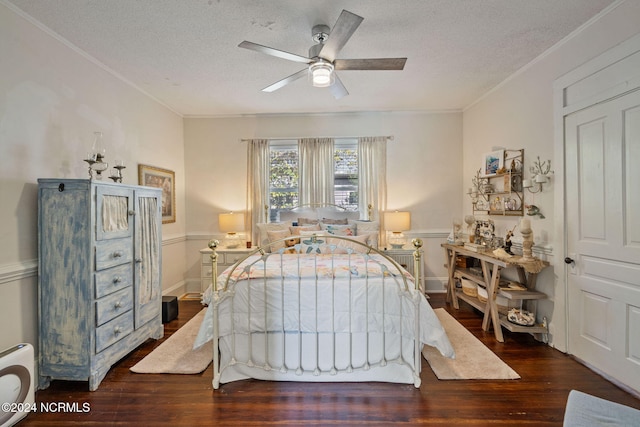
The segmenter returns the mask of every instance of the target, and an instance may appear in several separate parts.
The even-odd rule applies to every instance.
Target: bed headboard
[[[285,209],[279,210],[279,221],[288,222],[297,222],[301,218],[317,221],[321,221],[324,219],[338,220],[342,219],[353,220],[359,220],[361,216],[360,211],[353,211],[337,205],[329,204],[307,204]]]

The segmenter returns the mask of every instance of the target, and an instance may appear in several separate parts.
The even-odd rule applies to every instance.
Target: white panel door
[[[567,251],[567,262],[570,266],[568,278],[569,352],[603,373],[635,389],[640,391],[640,91],[636,91],[571,114],[565,118]]]

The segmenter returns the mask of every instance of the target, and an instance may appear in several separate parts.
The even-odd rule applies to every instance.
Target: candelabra
[[[123,161],[121,160],[116,160],[110,176],[109,178],[113,180],[114,182],[121,183],[123,178],[122,170],[126,168]]]

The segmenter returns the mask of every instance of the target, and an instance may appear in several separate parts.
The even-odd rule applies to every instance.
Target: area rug
[[[196,374],[204,371],[212,361],[212,346],[208,345],[203,346],[197,350],[193,351],[193,345],[206,311],[206,307],[196,315],[138,363],[129,369],[136,373],[143,373],[190,374]]]
[[[519,375],[463,326],[441,307],[434,310],[444,328],[455,351],[455,359],[444,358],[435,347],[424,346],[422,353],[436,375],[441,380],[490,379],[520,379]]]

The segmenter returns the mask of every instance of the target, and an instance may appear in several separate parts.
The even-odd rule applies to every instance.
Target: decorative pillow
[[[277,231],[286,230],[288,231],[291,224],[290,222],[281,222],[279,223],[260,223],[256,224],[259,232],[259,237],[258,246],[264,246],[269,244],[269,238],[267,234],[268,231]]]
[[[337,219],[323,218],[321,222],[325,224],[333,224],[346,225],[350,222],[348,222],[348,218],[344,217],[346,218],[341,219]]]
[[[294,238],[286,240],[280,240],[292,235],[289,230],[279,230],[277,231],[268,231],[267,233],[270,243],[277,242],[271,245],[272,252],[276,251],[285,247],[289,247],[299,243],[299,238]]]
[[[343,225],[325,224],[321,224],[323,230],[330,234],[342,236],[356,236],[356,225]]]
[[[359,220],[357,221],[351,221],[348,223],[357,227],[358,234],[371,233],[380,233],[380,225],[379,221],[363,221]]]
[[[310,218],[300,217],[296,220],[298,221],[298,226],[310,225],[319,223],[319,220],[316,218]]]
[[[289,229],[292,235],[299,235],[301,231],[319,231],[321,230],[320,225],[316,223],[316,224],[312,225],[300,226],[290,226]]]

